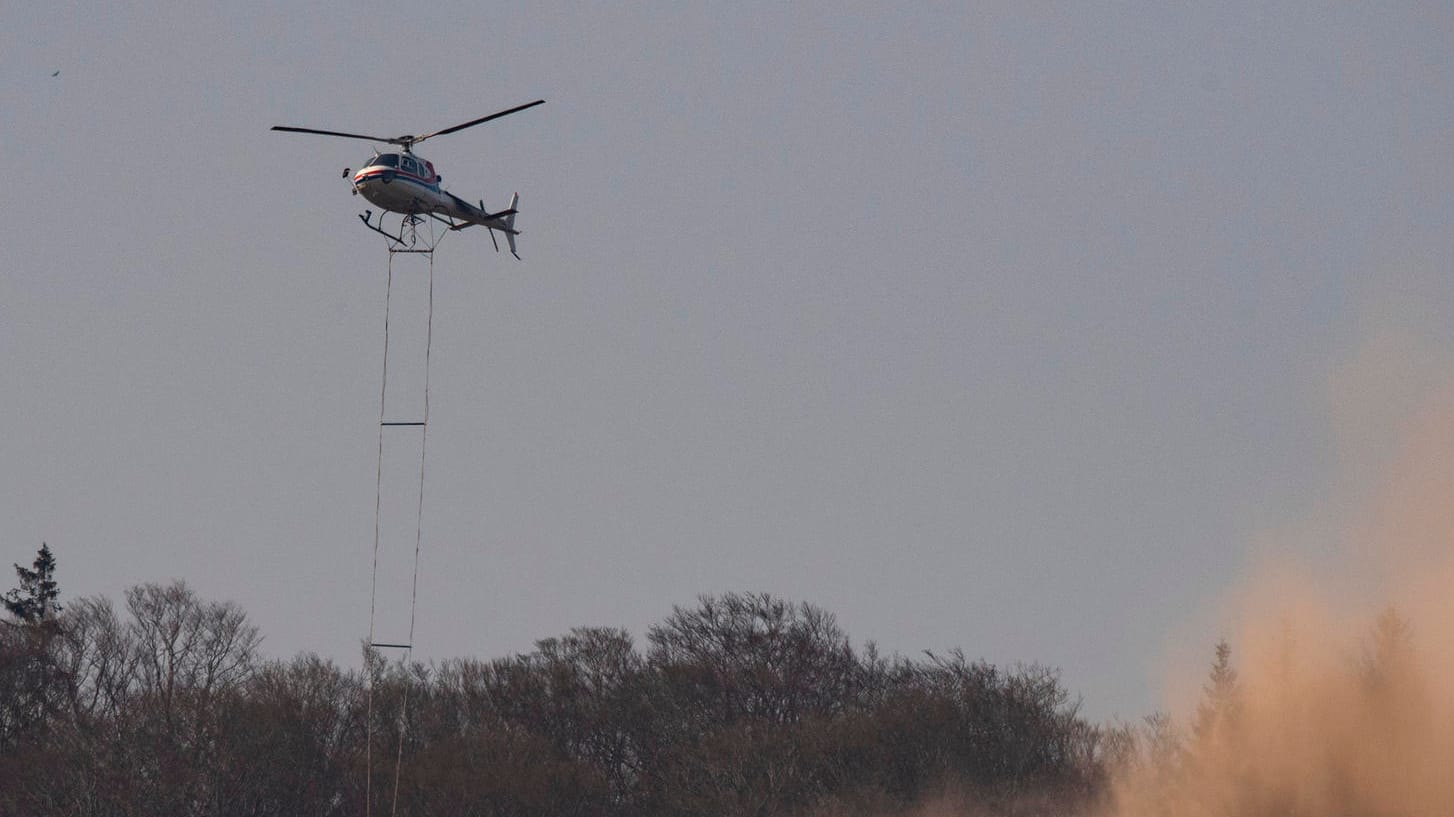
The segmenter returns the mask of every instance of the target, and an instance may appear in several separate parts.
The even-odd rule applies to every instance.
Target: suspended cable
[[[374,652],[379,550],[381,535],[382,480],[383,468],[384,424],[387,391],[389,339],[389,324],[392,289],[392,267],[393,253],[389,252],[388,257],[384,319],[384,342],[380,402],[380,424],[379,428],[376,479],[376,501],[369,614],[368,651],[365,656],[365,670],[368,674],[366,725],[365,802],[365,817],[370,817],[372,804],[372,769],[374,686],[375,669],[372,665]]]
[[[427,254],[429,264],[428,285],[428,300],[426,310],[426,338],[423,395],[424,400],[420,447],[418,501],[416,512],[416,532],[410,602],[410,613],[407,644],[401,663],[405,671],[405,675],[399,721],[399,740],[397,749],[393,799],[390,817],[396,817],[402,765],[402,758],[410,697],[410,687],[407,671],[414,641],[417,601],[417,589],[422,536],[422,528],[429,405],[429,375],[432,346],[433,274],[433,250]]]
[[[377,673],[371,662],[376,647],[403,648],[400,664],[404,671],[398,723],[398,735],[390,813],[392,817],[397,815],[402,772],[402,759],[410,700],[408,672],[415,632],[419,567],[422,548],[422,528],[427,455],[427,432],[429,413],[429,374],[432,349],[432,323],[434,276],[433,249],[440,237],[431,235],[428,250],[390,248],[386,286],[383,368],[381,389],[376,486],[375,526],[370,604],[369,652],[366,658],[366,670],[369,674],[367,695],[365,784],[365,817],[371,817],[372,805],[375,682]],[[381,541],[385,428],[399,426],[421,428],[415,542],[410,595],[408,637],[405,644],[380,644],[375,641],[377,608],[379,549]],[[423,392],[423,416],[420,421],[386,422],[389,362],[389,328],[392,297],[392,263],[395,253],[413,253],[425,255],[429,264]]]

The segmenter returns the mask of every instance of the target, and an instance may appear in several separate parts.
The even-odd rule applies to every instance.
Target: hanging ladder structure
[[[365,817],[371,817],[374,810],[375,693],[379,674],[392,660],[382,658],[383,650],[396,654],[403,681],[397,727],[397,744],[393,753],[392,790],[389,794],[389,815],[397,815],[403,754],[409,713],[409,688],[408,670],[414,643],[423,516],[429,410],[429,367],[431,354],[434,268],[433,252],[444,234],[431,228],[425,236],[422,218],[405,216],[397,236],[389,236],[384,325],[384,346],[380,398],[374,540],[367,648],[365,670],[368,675],[366,729],[365,786]],[[390,537],[385,534],[386,474],[389,465],[404,465],[395,458],[386,457],[386,443],[406,443],[417,440],[417,491],[413,508],[413,559],[393,559],[398,564],[408,563],[409,584],[407,626],[403,639],[380,635],[380,551],[407,558],[407,542],[388,541],[409,536]],[[391,311],[401,306],[396,302],[395,256],[422,258],[428,262],[424,302],[422,380],[416,376],[413,383],[423,400],[412,402],[407,417],[391,416],[390,383]],[[393,394],[397,405],[402,395]],[[416,285],[421,282],[410,280],[405,282]]]

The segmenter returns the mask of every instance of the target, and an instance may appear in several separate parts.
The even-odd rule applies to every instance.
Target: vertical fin
[[[511,212],[504,218],[506,230],[504,230],[511,253],[518,259],[520,258],[517,251],[516,242],[516,237],[517,233],[514,229],[514,222],[517,214],[517,210],[519,199],[519,195],[517,191],[512,196],[508,209]]]

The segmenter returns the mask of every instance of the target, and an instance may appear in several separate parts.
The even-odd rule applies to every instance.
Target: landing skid
[[[358,216],[367,228],[385,237],[391,242],[388,247],[389,253],[416,253],[425,254],[432,253],[442,239],[445,233],[434,234],[434,230],[420,231],[419,227],[428,223],[420,215],[408,214],[401,216],[397,234],[384,227],[385,216],[381,212],[375,224],[372,210],[368,210]],[[437,219],[433,214],[428,214]]]

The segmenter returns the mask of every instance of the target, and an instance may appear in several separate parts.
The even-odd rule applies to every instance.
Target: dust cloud
[[[1229,597],[1223,629],[1227,636],[1221,662],[1208,643],[1196,671],[1201,682],[1193,706],[1179,706],[1171,718],[1149,718],[1115,778],[1104,817],[1163,815],[1190,817],[1408,815],[1412,817],[1454,814],[1454,388],[1429,386],[1431,365],[1407,366],[1406,346],[1383,339],[1367,345],[1331,378],[1344,474],[1324,508],[1291,539],[1312,532],[1331,539],[1320,552],[1303,547],[1278,547],[1278,534],[1268,535],[1246,582]],[[1402,364],[1417,400],[1387,381]],[[1439,367],[1445,384],[1454,368]],[[1380,393],[1389,409],[1378,417]]]

